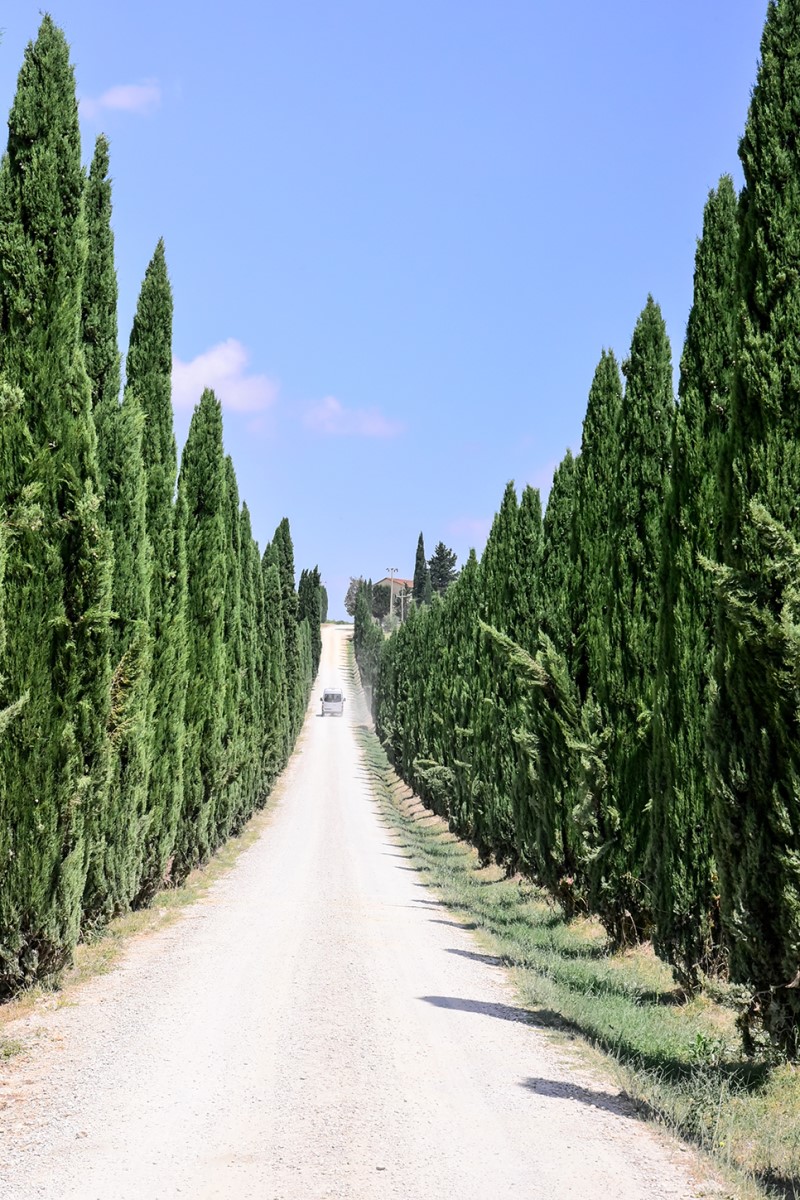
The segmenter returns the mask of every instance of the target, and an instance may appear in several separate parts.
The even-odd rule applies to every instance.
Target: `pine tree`
[[[185,539],[187,563],[187,673],[189,683],[186,696],[183,771],[183,802],[176,846],[176,874],[182,878],[197,862],[205,860],[216,844],[217,812],[225,776],[223,740],[225,734],[226,700],[225,593],[229,559],[226,532],[227,486],[223,445],[221,407],[213,392],[206,388],[193,415],[182,456],[178,487],[185,509]]]
[[[429,561],[430,580],[432,591],[436,594],[443,595],[458,576],[455,567],[457,555],[440,541],[435,548],[434,552]],[[423,581],[423,595],[425,589]]]
[[[0,171],[0,368],[8,386],[20,388],[25,400],[4,425],[0,447],[0,501],[15,535],[7,547],[5,596],[7,639],[0,670],[3,679],[0,712],[28,692],[30,698],[0,739],[0,822],[4,875],[0,907],[0,991],[61,965],[77,938],[89,854],[85,814],[104,809],[107,799],[109,659],[108,648],[111,548],[100,510],[96,439],[81,337],[81,297],[87,250],[79,130],[74,78],[64,37],[49,17],[43,18],[36,42],[27,47],[10,116],[8,152]]]
[[[662,597],[658,631],[658,668],[651,775],[652,825],[650,865],[655,923],[654,941],[657,951],[675,967],[679,980],[687,987],[697,986],[701,971],[710,972],[720,960],[718,887],[711,843],[711,798],[705,748],[707,735],[709,692],[712,677],[716,600],[713,580],[701,559],[718,560],[720,550],[721,504],[718,476],[736,353],[737,309],[730,299],[735,292],[738,232],[737,199],[731,178],[726,175],[709,195],[696,259],[693,301],[682,359],[679,395],[673,430],[671,479],[665,509]]]
[[[800,284],[797,267],[800,238],[800,150],[796,134],[800,116],[796,61],[800,47],[800,5],[797,0],[769,4],[761,46],[761,60],[740,150],[745,182],[741,203],[739,271],[743,324],[730,408],[730,437],[723,461],[723,559],[737,586],[725,590],[716,667],[719,690],[713,733],[715,776],[716,856],[732,978],[753,988],[752,1016],[760,1016],[771,1037],[793,1056],[800,1051],[800,989],[796,988],[800,941],[800,748],[796,658],[792,658],[781,547],[798,535],[797,495],[800,490],[800,409],[798,403]]]
[[[423,535],[420,531],[416,553],[412,593],[414,602],[419,605],[425,602],[426,580],[430,581],[430,574],[425,555]]]
[[[659,307],[649,298],[634,331],[629,359],[624,365],[626,388],[618,425],[616,483],[610,521],[611,536],[610,573],[612,588],[607,623],[609,645],[607,674],[596,680],[597,698],[614,733],[608,755],[608,787],[599,827],[602,848],[593,860],[592,903],[616,943],[622,944],[647,934],[652,919],[643,878],[648,835],[650,730],[657,659],[656,631],[661,589],[662,522],[674,405],[669,342]]]
[[[144,277],[133,322],[126,362],[126,395],[140,405],[146,424],[141,449],[146,478],[146,532],[151,554],[149,629],[152,655],[147,725],[149,730],[151,763],[145,820],[144,864],[137,902],[144,903],[155,893],[168,871],[176,837],[183,792],[182,764],[186,689],[186,587],[185,522],[177,512],[175,498],[177,463],[171,394],[173,304],[163,242],[159,241]]]

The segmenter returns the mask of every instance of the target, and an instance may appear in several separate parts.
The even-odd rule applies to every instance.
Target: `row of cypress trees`
[[[375,699],[377,726],[403,776],[488,857],[529,872],[561,900],[568,912],[584,908],[599,915],[616,945],[649,937],[688,989],[710,972],[728,971],[753,997],[742,1024],[748,1037],[759,1025],[790,1056],[800,1052],[800,276],[800,98],[795,65],[800,48],[800,0],[770,0],[759,67],[740,153],[746,186],[738,197],[728,176],[709,195],[695,264],[694,295],[681,361],[678,402],[673,398],[670,348],[659,307],[648,298],[621,370],[612,352],[603,352],[591,385],[579,458],[568,454],[557,470],[543,520],[537,492],[508,487],[480,563],[473,555],[443,601],[415,612],[381,650]]]
[[[253,538],[248,510],[240,504],[233,464],[223,449],[221,405],[208,390],[194,412],[179,471],[171,408],[172,298],[163,245],[159,242],[142,283],[121,382],[108,143],[99,137],[88,177],[83,170],[74,79],[64,35],[46,16],[21,68],[0,175],[0,839],[0,994],[62,966],[83,930],[148,899],[167,882],[179,881],[242,823],[263,799],[287,757],[302,720],[319,640],[319,576],[314,575],[317,605],[299,614],[289,522],[282,521],[262,557]]]

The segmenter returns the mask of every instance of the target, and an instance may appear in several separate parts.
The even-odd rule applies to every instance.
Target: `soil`
[[[167,928],[133,939],[115,968],[31,1012],[4,1030],[27,1049],[0,1067],[0,1195],[5,1200],[172,1200],[317,1200],[326,1196],[355,1200],[505,1200],[642,1200],[655,1197],[689,1200],[715,1190],[693,1157],[640,1121],[613,1084],[582,1068],[520,1010],[507,976],[410,868],[402,846],[381,821],[352,727],[362,717],[357,696],[349,697],[344,718],[318,717],[320,685],[343,684],[346,696],[346,627],[325,627],[322,666],[299,746],[279,787],[273,819],[225,877]]]

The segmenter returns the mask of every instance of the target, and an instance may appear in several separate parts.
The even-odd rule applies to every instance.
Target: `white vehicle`
[[[321,716],[328,714],[338,716],[343,716],[345,698],[340,688],[324,688],[321,700],[322,705]]]

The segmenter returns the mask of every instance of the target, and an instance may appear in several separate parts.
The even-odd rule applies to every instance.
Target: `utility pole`
[[[393,589],[394,577],[398,572],[398,568],[394,567],[391,567],[386,569],[390,577],[390,598],[389,613],[390,619],[393,615]]]

